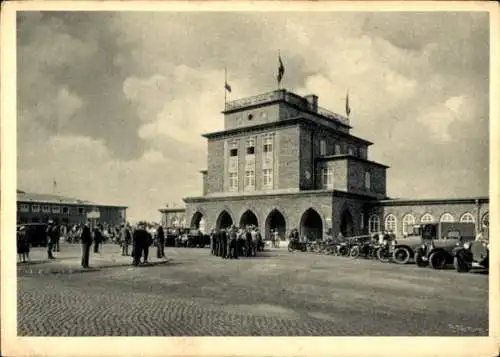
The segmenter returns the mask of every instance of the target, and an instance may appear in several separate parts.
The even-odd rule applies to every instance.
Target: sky
[[[284,88],[302,95],[316,93],[321,107],[344,114],[346,90],[350,101],[352,134],[374,142],[369,151],[369,159],[391,166],[387,174],[388,196],[401,198],[466,197],[488,194],[489,156],[489,21],[487,13],[462,13],[266,12],[211,13],[202,12],[20,12],[17,16],[17,188],[30,192],[53,193],[108,204],[121,204],[129,207],[127,215],[132,220],[160,220],[159,209],[167,204],[181,206],[183,197],[202,195],[201,169],[206,169],[207,151],[203,133],[223,130],[224,68],[228,70],[228,81],[232,88],[229,100],[275,90],[279,49],[285,66]]]

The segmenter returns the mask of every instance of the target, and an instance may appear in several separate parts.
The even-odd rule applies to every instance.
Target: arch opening
[[[250,210],[246,210],[242,215],[240,219],[240,225],[239,223],[240,228],[244,228],[251,225],[259,227],[258,226],[258,221],[257,216]]]
[[[349,237],[354,235],[354,227],[353,218],[348,209],[344,210],[341,216],[341,218],[340,231],[343,237]]]
[[[196,212],[193,216],[191,220],[190,228],[193,229],[197,229],[203,232],[205,232],[205,220],[203,216],[200,212]]]
[[[286,239],[286,222],[284,217],[282,213],[275,209],[270,212],[266,220],[265,227],[265,239],[271,239],[270,233],[272,229],[273,233],[277,229],[280,240]]]
[[[216,222],[216,228],[219,229],[226,229],[232,226],[233,225],[233,221],[231,217],[227,211],[222,211],[219,215]]]
[[[306,237],[310,240],[317,240],[323,238],[323,223],[321,217],[317,211],[311,208],[303,213],[300,224],[300,234]],[[352,223],[352,216],[351,221]]]

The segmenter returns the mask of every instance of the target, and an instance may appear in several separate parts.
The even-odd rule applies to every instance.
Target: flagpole
[[[224,92],[224,110],[228,109],[227,108],[227,87],[226,89],[227,83],[227,66],[225,66],[225,75]]]
[[[281,80],[279,78],[279,73],[277,78],[278,84],[278,90],[282,89],[281,88]],[[280,60],[280,50],[278,50],[278,57]]]

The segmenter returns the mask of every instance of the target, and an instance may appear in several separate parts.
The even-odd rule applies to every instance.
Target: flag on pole
[[[282,82],[281,81],[283,77],[285,70],[280,54],[279,53],[278,63],[279,61],[278,73],[277,78],[278,84]]]
[[[351,111],[349,103],[349,94],[347,91],[346,96],[346,115],[349,117]]]
[[[230,85],[228,84],[227,77],[227,67],[225,67],[225,90],[231,93],[232,89]]]

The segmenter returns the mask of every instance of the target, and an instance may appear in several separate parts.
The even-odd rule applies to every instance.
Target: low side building
[[[98,211],[100,215],[99,222],[111,225],[117,225],[126,222],[126,206],[108,205],[51,194],[28,193],[17,189],[17,223],[29,223],[46,222],[52,220],[61,224],[79,224],[84,223],[87,219],[87,213]]]

